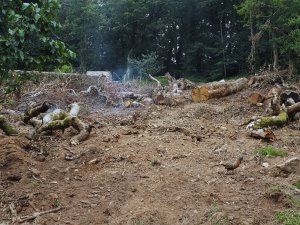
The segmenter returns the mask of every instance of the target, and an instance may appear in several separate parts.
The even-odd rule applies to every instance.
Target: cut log
[[[253,92],[248,96],[248,100],[251,104],[256,105],[257,103],[261,103],[263,102],[265,98],[261,93],[257,92]]]
[[[0,115],[0,129],[2,129],[3,130],[5,134],[9,136],[18,134],[18,132],[10,123],[5,117]]]
[[[213,98],[220,98],[237,92],[240,91],[247,86],[247,78],[241,78],[239,79],[234,81],[226,82],[215,82],[196,87],[192,89],[192,100],[195,102],[206,100]]]
[[[292,116],[298,112],[300,112],[300,102],[299,102],[291,106],[288,106],[287,109],[287,114],[290,116]]]

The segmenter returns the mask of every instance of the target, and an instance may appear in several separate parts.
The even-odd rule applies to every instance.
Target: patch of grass
[[[131,223],[130,225],[146,225],[143,220],[139,219],[134,219]]]
[[[168,83],[169,83],[167,78],[163,76],[157,76],[159,77],[155,77],[159,82],[160,80],[161,85],[166,86],[164,85],[168,85]]]
[[[208,219],[211,225],[229,225],[230,223],[228,219],[226,214],[220,211],[218,207],[214,201],[211,205],[210,209],[208,213]]]
[[[294,184],[294,186],[298,189],[300,189],[300,176],[298,179]]]
[[[255,150],[255,152],[261,155],[270,156],[278,156],[283,157],[287,155],[287,153],[283,150],[275,148],[271,146],[266,146],[268,147],[262,147]]]
[[[277,185],[274,190],[281,190],[284,194],[286,198],[287,202],[288,209],[278,211],[275,213],[275,217],[277,221],[277,223],[275,224],[288,225],[299,225],[300,223],[300,201],[299,196],[295,195],[294,194],[294,190],[293,186],[289,185]]]
[[[57,207],[61,206],[61,202],[60,199],[55,199],[53,203],[53,206],[57,208]]]
[[[281,211],[277,212],[275,216],[278,222],[279,222],[283,225],[299,225],[300,223],[300,212],[293,210],[283,210],[285,211]]]

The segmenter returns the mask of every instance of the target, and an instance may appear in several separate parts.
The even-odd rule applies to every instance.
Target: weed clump
[[[271,146],[266,146],[268,147],[262,147],[255,150],[255,152],[261,155],[268,156],[278,156],[283,157],[287,155],[287,153],[283,150],[275,148]]]

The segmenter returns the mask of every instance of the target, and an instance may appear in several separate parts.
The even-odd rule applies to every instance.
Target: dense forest
[[[0,8],[1,20],[0,37],[0,64],[2,72],[6,69],[27,69],[73,71],[84,72],[88,70],[106,70],[113,71],[116,78],[121,77],[127,72],[134,76],[139,76],[147,73],[162,74],[167,71],[178,77],[195,77],[201,79],[211,80],[255,72],[262,69],[275,70],[288,68],[291,75],[295,74],[299,65],[300,43],[300,1],[296,0],[200,0],[60,0],[34,0],[30,1],[10,0],[2,0]]]

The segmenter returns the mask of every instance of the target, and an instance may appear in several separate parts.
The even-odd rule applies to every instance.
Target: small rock
[[[268,162],[264,162],[260,165],[264,167],[264,168],[268,168],[269,167],[269,163]]]
[[[39,169],[33,168],[29,170],[31,171],[33,175],[38,176],[42,173],[38,170]]]
[[[153,99],[151,98],[145,97],[147,98],[143,98],[141,102],[146,105],[150,105],[153,104]]]
[[[91,160],[87,163],[88,165],[95,164],[96,164],[100,161],[96,158]]]
[[[59,198],[57,194],[53,193],[50,193],[49,196],[51,199],[55,200]]]
[[[293,157],[279,164],[278,164],[271,168],[270,173],[271,176],[276,177],[287,177],[292,173],[300,175],[300,159],[297,157]]]
[[[228,130],[227,129],[226,127],[222,126],[219,128],[224,131]]]

